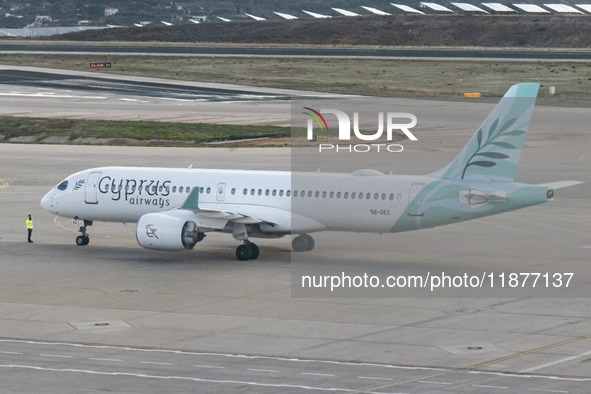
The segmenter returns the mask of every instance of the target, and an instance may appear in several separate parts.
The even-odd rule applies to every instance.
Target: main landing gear
[[[88,225],[89,226],[90,226],[94,223],[91,221],[84,220],[84,225],[79,227],[81,228],[79,230],[82,234],[76,238],[76,244],[79,246],[84,246],[89,244],[90,240],[89,236],[86,231]]]
[[[297,252],[301,252],[310,251],[314,249],[315,243],[314,239],[309,235],[307,234],[301,234],[293,239],[292,244],[293,251]]]
[[[260,253],[259,247],[255,244],[245,239],[243,245],[238,246],[236,250],[236,256],[239,260],[243,261],[250,260],[254,260],[258,258]]]

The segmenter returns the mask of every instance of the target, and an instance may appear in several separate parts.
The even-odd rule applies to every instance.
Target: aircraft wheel
[[[84,235],[81,235],[76,238],[76,244],[79,246],[84,246],[89,244],[90,240],[88,236]]]
[[[247,245],[243,244],[245,245],[240,245],[236,250],[236,257],[239,259],[237,260],[246,261],[252,258],[253,249]]]
[[[306,248],[307,244],[306,239],[302,236],[298,236],[293,239],[292,244],[293,251],[297,252],[301,252],[306,251]]]
[[[315,242],[312,236],[308,235],[309,234],[304,234],[303,236],[305,239],[306,243],[306,247],[305,251],[309,251],[313,250],[315,246]]]
[[[299,252],[310,251],[314,248],[315,244],[314,240],[310,235],[306,234],[302,234],[294,238],[292,242],[292,247],[295,252]]]
[[[250,248],[250,250],[251,254],[250,259],[254,260],[258,258],[260,254],[260,252],[259,248],[256,244],[252,243],[246,245]]]

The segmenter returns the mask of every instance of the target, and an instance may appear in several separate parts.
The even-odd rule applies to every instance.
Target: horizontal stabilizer
[[[568,180],[567,181],[563,181],[553,182],[537,185],[539,186],[546,187],[549,189],[558,189],[572,186],[584,183],[585,182],[580,181]]]

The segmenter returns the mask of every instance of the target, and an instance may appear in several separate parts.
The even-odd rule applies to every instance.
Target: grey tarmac
[[[149,252],[136,245],[134,224],[95,223],[90,229],[91,245],[79,248],[74,242],[76,228],[66,219],[53,217],[38,206],[42,195],[69,174],[86,168],[107,165],[267,169],[290,169],[290,149],[162,148],[0,144],[0,194],[2,225],[0,232],[0,391],[17,392],[220,392],[293,392],[324,391],[402,393],[477,392],[586,393],[591,382],[591,305],[588,297],[521,296],[485,298],[475,292],[472,297],[292,298],[290,239],[260,240],[261,258],[245,263],[234,260],[235,240],[224,234],[211,234],[190,253]],[[361,262],[394,268],[414,266],[464,270],[491,268],[500,260],[523,271],[577,268],[578,290],[589,289],[591,241],[591,158],[587,108],[536,107],[517,180],[536,184],[570,178],[587,182],[583,185],[558,191],[554,202],[520,211],[426,231],[378,235],[354,234],[355,242],[343,242],[343,233],[316,234],[316,248],[311,254],[334,266],[344,262]],[[384,158],[376,169],[418,175],[436,170],[451,161],[491,109],[492,105],[401,100],[407,112],[417,111],[419,144],[405,143],[405,152]],[[32,245],[26,242],[25,218],[31,212],[35,225]],[[262,103],[256,103],[260,113],[272,112]]]

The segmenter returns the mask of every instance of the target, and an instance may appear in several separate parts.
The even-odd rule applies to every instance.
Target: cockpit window
[[[68,180],[64,181],[57,186],[57,189],[62,191],[66,190],[68,185],[68,181],[66,181]]]

